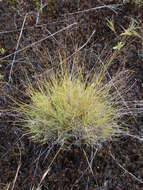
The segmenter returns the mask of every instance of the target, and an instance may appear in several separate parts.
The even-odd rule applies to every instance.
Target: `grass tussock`
[[[65,74],[57,77],[54,76],[50,77],[50,80],[45,81],[45,84],[37,90],[32,88],[28,93],[31,99],[31,104],[20,104],[19,111],[23,113],[26,119],[26,128],[27,132],[31,135],[33,140],[42,143],[47,143],[53,139],[62,144],[67,143],[69,139],[72,139],[72,143],[87,143],[91,145],[96,143],[98,141],[106,140],[116,133],[118,128],[117,120],[117,112],[118,108],[113,104],[113,96],[110,96],[109,92],[111,87],[110,85],[103,86],[99,79],[90,82],[86,82],[81,75],[77,76],[73,76],[72,80],[69,74]]]

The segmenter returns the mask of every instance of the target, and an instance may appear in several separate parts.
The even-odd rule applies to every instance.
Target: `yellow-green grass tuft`
[[[109,93],[110,89],[110,85],[106,85],[103,87],[97,80],[94,82],[85,82],[81,76],[77,77],[72,77],[72,79],[66,74],[59,77],[51,77],[50,80],[46,81],[42,89],[40,86],[38,90],[34,90],[33,88],[29,91],[29,95],[31,99],[31,104],[20,104],[20,111],[25,115],[26,119],[26,128],[27,132],[31,135],[33,140],[44,144],[54,139],[59,143],[63,144],[67,142],[72,139],[72,144],[81,143],[85,144],[87,143],[91,145],[103,140],[107,139],[117,132],[118,128],[117,119],[117,109],[113,102],[113,97]]]

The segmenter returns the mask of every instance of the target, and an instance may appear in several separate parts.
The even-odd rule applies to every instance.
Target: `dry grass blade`
[[[56,153],[53,159],[49,165],[47,169],[44,173],[40,181],[40,183],[39,183],[37,188],[36,189],[36,190],[40,190],[41,189],[41,185],[43,181],[49,172],[53,163],[57,157],[61,150],[61,146],[58,151]]]
[[[110,151],[110,155],[112,158],[123,171],[129,175],[135,180],[142,184],[143,184],[143,181],[138,178],[130,172],[123,167],[116,159]]]
[[[92,169],[92,164],[91,166],[92,162],[91,161],[91,165],[90,162],[84,149],[83,150],[84,154],[86,158],[88,164],[93,177],[94,177],[95,180],[96,178]]]
[[[42,42],[45,41],[45,40],[50,38],[61,32],[70,28],[75,25],[77,25],[77,23],[72,23],[74,24],[69,25],[66,27],[65,27],[60,30],[59,30],[56,32],[43,38],[42,39],[32,43],[23,48],[16,51],[15,52],[1,58],[0,60],[3,60],[13,55],[21,52],[27,49],[37,45]]]
[[[14,54],[13,61],[12,61],[9,75],[9,81],[8,82],[10,83],[12,79],[11,77],[13,69],[13,66],[16,58],[18,47],[19,49],[20,42],[22,35],[24,27],[28,14],[26,14],[24,18],[20,33],[16,47],[15,53]]]
[[[108,9],[112,10],[113,12],[117,13],[115,10],[122,4],[113,4],[111,5],[106,5],[95,7],[88,9],[75,12],[71,13],[68,13],[68,15],[74,15],[83,13],[87,13],[91,11],[94,11],[107,8]]]
[[[19,171],[21,167],[21,163],[18,164],[20,165],[18,165],[15,177],[13,183],[11,190],[14,190],[15,185],[19,172]]]
[[[16,173],[12,186],[11,190],[14,190],[15,184],[18,177],[19,171],[21,167],[21,151],[19,145],[18,147],[20,155],[20,159],[17,169]]]
[[[76,178],[76,180],[72,186],[71,190],[73,190],[74,187],[81,179],[87,172],[90,168],[93,169],[92,168],[93,161],[97,153],[97,149],[96,149],[91,158],[91,161],[90,162],[88,161],[88,166],[85,170],[80,176],[77,180]],[[87,160],[88,160],[86,153],[83,149],[84,153],[85,152],[84,154]],[[94,176],[93,170],[92,170],[91,171],[91,172],[94,178],[96,179]]]

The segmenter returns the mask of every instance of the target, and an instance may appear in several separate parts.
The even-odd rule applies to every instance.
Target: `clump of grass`
[[[8,3],[10,3],[14,4],[18,1],[14,0],[8,0]]]
[[[138,6],[142,6],[143,4],[143,0],[135,0],[135,4]]]
[[[81,75],[76,76],[72,76],[72,80],[69,74],[65,74],[58,76],[52,76],[49,80],[45,81],[45,84],[37,90],[32,87],[28,93],[31,99],[31,104],[20,104],[20,111],[25,115],[27,122],[25,127],[27,131],[31,135],[33,140],[44,144],[54,139],[59,143],[63,144],[67,142],[72,139],[72,143],[87,143],[91,145],[96,143],[99,141],[105,140],[109,138],[116,133],[119,127],[117,123],[118,123],[117,108],[113,102],[113,96],[110,96],[109,92],[112,86],[108,85],[102,85],[99,78],[93,81],[86,82]]]

